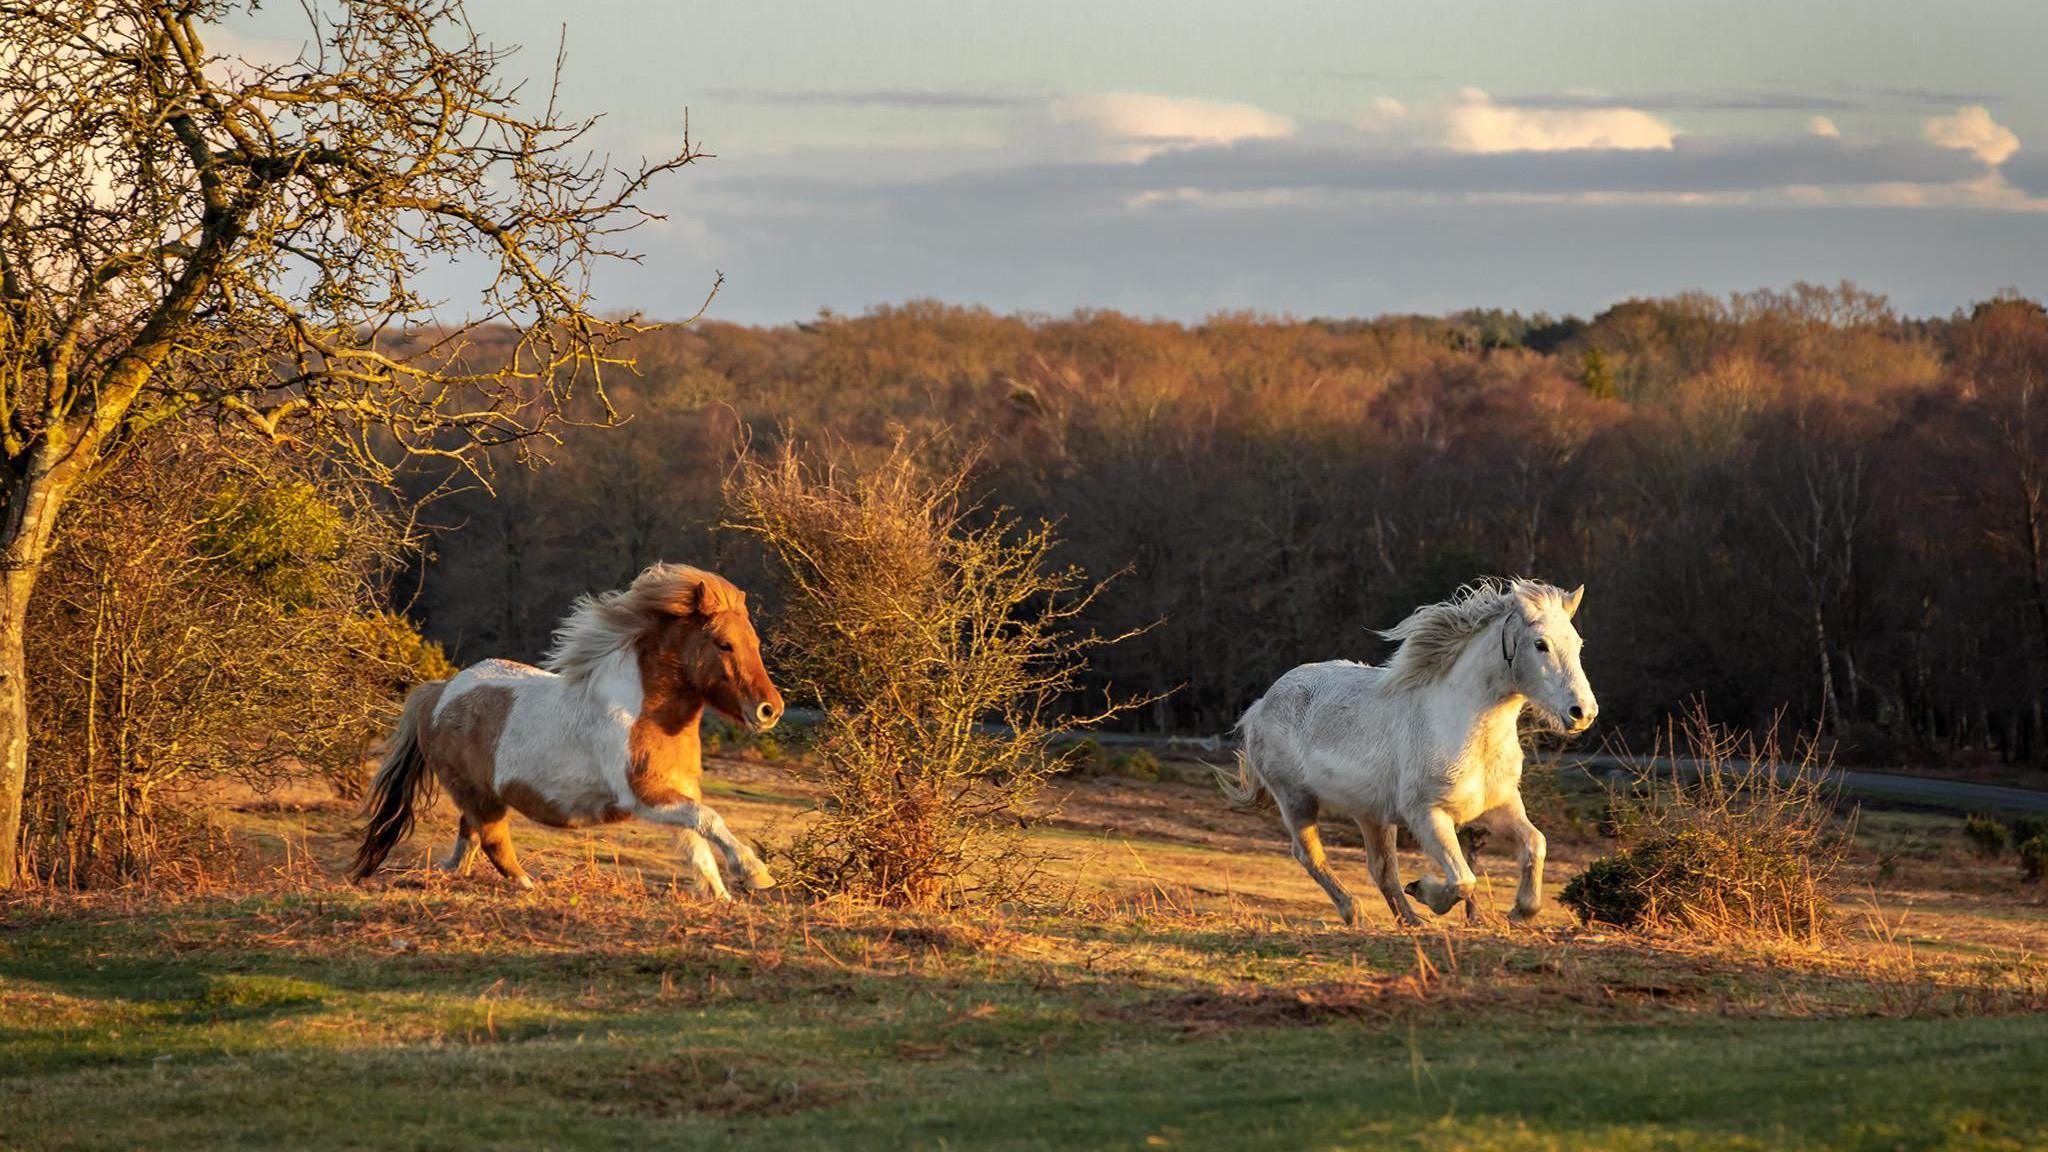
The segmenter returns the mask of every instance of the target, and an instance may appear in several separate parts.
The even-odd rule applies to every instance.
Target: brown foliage
[[[203,820],[184,800],[191,787],[229,775],[262,786],[312,769],[348,783],[400,684],[445,668],[445,659],[399,618],[378,610],[374,593],[386,568],[407,544],[405,528],[363,487],[306,468],[267,446],[188,429],[142,446],[91,500],[74,504],[29,618],[28,653],[38,674],[30,694],[33,743],[26,815],[24,872],[48,884],[88,886],[133,879],[208,843]]]
[[[1827,782],[1825,761],[1810,740],[1788,761],[1773,729],[1759,738],[1717,727],[1699,705],[1668,729],[1656,755],[1639,765],[1632,784],[1611,797],[1618,850],[1596,861],[1567,885],[1560,899],[1584,919],[1620,926],[1711,935],[1733,933],[1814,940],[1830,927],[1835,877],[1850,837],[1832,822],[1834,791]]]
[[[824,809],[789,849],[792,882],[809,889],[914,905],[1011,895],[1028,881],[1032,862],[1018,835],[1022,811],[1059,764],[1047,741],[1072,727],[1101,720],[1117,709],[1112,703],[1090,717],[1074,716],[1063,705],[1078,685],[1088,651],[1111,641],[1074,629],[1098,591],[1078,569],[1053,562],[1055,540],[1048,525],[1024,526],[1002,512],[977,518],[965,495],[971,461],[937,472],[922,462],[916,446],[901,441],[870,466],[809,463],[795,451],[743,459],[730,491],[734,527],[756,537],[775,560],[784,594],[774,634],[782,665],[825,709],[826,725],[813,751],[828,786]]]
[[[709,556],[744,579],[751,559],[706,532],[725,462],[751,427],[771,447],[780,426],[842,440],[857,454],[886,453],[897,427],[921,436],[956,427],[987,438],[981,478],[995,501],[1060,525],[1059,560],[1096,572],[1131,571],[1085,620],[1109,634],[1159,620],[1158,628],[1092,658],[1086,681],[1173,695],[1131,718],[1151,729],[1219,733],[1285,668],[1311,659],[1381,657],[1361,622],[1398,617],[1481,573],[1545,572],[1589,584],[1586,661],[1610,729],[1647,741],[1677,701],[1702,693],[1726,723],[1758,729],[1780,711],[1801,730],[1825,724],[1845,756],[1876,763],[1993,754],[2020,761],[2048,757],[2048,621],[2048,497],[2048,412],[2026,381],[2048,379],[2048,323],[2030,303],[2004,300],[1944,321],[1904,320],[1853,287],[1628,302],[1583,324],[1487,313],[1332,322],[1225,316],[1192,326],[1097,313],[1038,319],[921,304],[767,330],[715,324],[635,341],[651,371],[631,389],[634,443],[571,437],[547,483],[496,508],[460,500],[448,514],[489,530],[447,540],[424,600],[433,634],[495,650],[538,647],[538,635],[509,645],[504,603],[545,606],[614,579],[620,540],[644,553]],[[1590,396],[1579,377],[1589,347],[1606,359],[1616,399]]]

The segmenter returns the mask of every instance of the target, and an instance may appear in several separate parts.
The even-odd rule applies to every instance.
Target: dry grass
[[[1834,792],[1826,782],[1826,763],[1814,744],[1803,742],[1788,761],[1774,728],[1758,737],[1719,727],[1698,707],[1672,724],[1649,760],[1638,765],[1632,783],[1611,796],[1616,851],[1595,861],[1565,887],[1561,899],[1585,919],[1623,927],[1710,935],[1738,933],[1817,942],[1831,925],[1836,876],[1851,835],[1835,818]]]

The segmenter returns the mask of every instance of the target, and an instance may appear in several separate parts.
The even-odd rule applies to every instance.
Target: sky
[[[470,19],[489,40],[522,47],[512,66],[542,77],[564,45],[563,107],[605,116],[596,140],[619,160],[678,148],[686,108],[694,142],[716,155],[659,185],[649,203],[668,217],[634,234],[642,262],[605,268],[595,282],[601,305],[670,319],[693,313],[722,271],[711,318],[770,325],[922,298],[1053,315],[1098,308],[1185,320],[1236,310],[1310,317],[1497,307],[1588,315],[1627,297],[1852,280],[1912,315],[1942,314],[2006,288],[2048,297],[2048,2],[2015,0],[1371,2],[865,0],[859,3],[470,0]],[[273,9],[242,32],[276,33]]]

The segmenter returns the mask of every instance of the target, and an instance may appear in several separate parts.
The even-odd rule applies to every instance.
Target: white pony
[[[1521,874],[1511,918],[1526,919],[1540,910],[1545,841],[1527,817],[1519,790],[1523,760],[1517,721],[1527,705],[1549,722],[1576,735],[1592,725],[1599,709],[1580,665],[1581,639],[1571,623],[1585,589],[1569,592],[1538,582],[1485,580],[1461,589],[1448,601],[1419,608],[1383,636],[1401,645],[1385,668],[1341,661],[1302,665],[1286,673],[1239,720],[1242,743],[1235,773],[1218,769],[1219,782],[1234,803],[1250,804],[1261,788],[1273,796],[1292,840],[1292,854],[1327,892],[1347,925],[1358,920],[1353,898],[1329,870],[1316,823],[1322,811],[1353,818],[1363,834],[1373,879],[1399,922],[1413,926],[1421,922],[1406,896],[1415,894],[1440,917],[1462,900],[1468,921],[1478,920],[1474,876],[1457,843],[1456,828],[1478,820],[1516,844]],[[1406,827],[1443,874],[1401,887],[1396,852],[1398,827]]]

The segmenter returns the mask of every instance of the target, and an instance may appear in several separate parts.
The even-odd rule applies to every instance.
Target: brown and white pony
[[[466,868],[478,843],[498,871],[527,889],[534,883],[517,861],[509,836],[509,809],[549,826],[580,827],[638,817],[676,826],[701,883],[720,900],[730,899],[707,840],[752,890],[776,883],[763,863],[702,800],[700,722],[707,705],[760,732],[775,727],[784,703],[765,669],[742,591],[716,574],[683,565],[655,564],[624,590],[580,598],[556,632],[543,669],[504,660],[483,660],[450,679],[413,688],[372,787],[370,817],[350,872],[357,882],[373,873],[413,828],[415,803],[433,780],[447,789],[462,815],[453,850],[438,866],[451,871]]]

